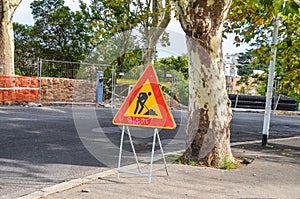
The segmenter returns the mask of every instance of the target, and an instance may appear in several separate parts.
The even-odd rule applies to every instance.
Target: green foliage
[[[15,74],[18,75],[32,76],[36,76],[38,71],[37,68],[37,62],[36,58],[39,57],[40,48],[40,44],[37,40],[32,37],[32,26],[24,25],[16,23],[13,24],[14,33],[15,53],[14,51],[15,65]]]
[[[238,56],[237,65],[238,71],[238,75],[243,76],[249,76],[253,71],[253,67],[252,69],[251,63],[252,57],[249,51],[245,53],[240,53]]]
[[[166,65],[175,70],[182,73],[187,80],[188,76],[188,60],[187,55],[184,55],[176,57],[172,56],[167,58],[163,58],[160,60],[156,62],[158,62],[162,64]]]
[[[165,158],[167,162],[176,163],[181,164],[177,161],[179,161],[179,159],[182,155],[182,153],[178,153],[180,154],[169,154],[165,156]]]
[[[32,59],[40,58],[50,60],[61,60],[74,62],[85,61],[93,63],[102,63],[114,65],[118,74],[122,72],[126,72],[130,70],[134,67],[141,64],[142,57],[142,53],[140,45],[143,40],[134,30],[141,30],[147,27],[155,27],[159,22],[160,17],[166,12],[170,13],[170,4],[166,7],[161,7],[161,1],[156,5],[150,5],[152,1],[128,0],[119,0],[115,1],[105,0],[92,0],[89,6],[80,0],[80,10],[75,12],[71,11],[67,6],[64,6],[64,0],[36,0],[31,3],[32,14],[35,22],[33,26],[24,26],[20,24],[15,24],[16,48],[16,57],[17,65],[22,67],[32,62]],[[162,45],[169,45],[168,34],[162,34]]]
[[[255,86],[257,92],[261,95],[265,95],[266,91],[267,80],[268,76],[266,75],[267,73],[267,65],[257,64],[253,59],[253,53],[252,51],[248,51],[245,53],[241,53],[239,54],[237,62],[238,62],[237,66],[238,70],[238,75],[242,76],[241,77],[237,84],[238,85],[242,86],[240,92],[240,94],[245,94],[248,89],[249,92],[249,78],[253,77],[255,81],[251,84],[251,86]],[[258,75],[253,73],[254,70],[261,70],[265,72],[264,74],[260,75]]]
[[[231,170],[229,169],[234,169],[238,168],[238,167],[237,163],[234,163],[230,161],[228,155],[225,155],[224,159],[222,163],[219,167],[220,169]]]
[[[257,92],[262,96],[265,96],[267,91],[267,82],[268,76],[265,74],[261,75],[256,75],[256,78],[254,84],[258,85],[256,87]]]
[[[235,169],[239,167],[240,163],[240,161],[232,162],[229,159],[228,155],[225,155],[225,157],[223,161],[219,163],[215,164],[220,169],[227,169],[225,170]],[[201,162],[194,160],[185,160],[183,155],[182,155],[176,159],[175,160],[176,163],[179,164],[185,164],[191,166],[207,166],[205,162]]]
[[[135,12],[131,9],[129,0],[118,0],[114,1],[106,0],[92,0],[90,6],[88,6],[83,2],[81,2],[81,7],[83,14],[87,20],[89,27],[96,33],[93,41],[96,45],[108,39],[110,39],[119,33],[126,32],[130,31],[137,26],[139,19]]]
[[[182,55],[184,56],[172,57],[164,58],[160,60],[156,60],[155,63],[156,68],[160,81],[164,81],[173,82],[173,83],[170,88],[163,88],[165,92],[169,93],[171,96],[174,95],[174,98],[178,100],[180,104],[188,105],[188,73],[188,66],[187,55]],[[166,79],[167,74],[168,74],[172,75],[171,79],[163,80]]]
[[[281,155],[287,157],[289,155],[287,153],[283,152],[282,151]]]
[[[136,28],[142,19],[140,7],[144,5],[143,3],[136,3],[136,1],[124,0],[111,1],[107,0],[102,1],[96,0],[92,0],[90,6],[88,6],[81,1],[81,6],[83,14],[87,20],[90,28],[95,32],[95,36],[93,39],[93,43],[98,47],[88,58],[89,62],[92,58],[97,61],[101,60],[102,63],[114,65],[117,71],[117,76],[121,73],[125,72],[125,73],[132,69],[132,68],[141,64],[142,54],[139,45],[139,39],[134,28]]]
[[[133,50],[131,49],[143,48],[143,50],[154,49],[161,35],[161,41],[162,45],[169,45],[168,34],[162,31],[168,24],[171,15],[171,5],[170,0],[165,0],[165,6],[162,6],[163,2],[161,1],[123,0],[112,1],[110,0],[92,0],[89,8],[86,4],[82,3],[81,7],[83,10],[84,15],[88,20],[89,27],[96,32],[93,42],[98,45],[98,44],[102,45],[108,41],[106,40],[111,40],[115,47],[110,49],[111,51],[121,52],[118,58],[117,66],[120,68],[119,71],[124,71],[123,66],[125,62],[124,55]],[[142,53],[143,57],[150,55],[146,53]],[[169,20],[164,20],[165,18]],[[157,29],[152,29],[154,27]]]
[[[70,8],[64,5],[64,0],[35,0],[31,5],[33,17],[35,21],[34,25],[32,28],[32,37],[39,42],[41,46],[40,53],[39,57],[43,59],[47,59],[71,61],[81,61],[85,59],[86,55],[90,53],[94,46],[91,44],[92,34],[88,28],[87,24],[82,12],[78,11],[74,12],[70,10]]]
[[[300,98],[300,51],[299,47],[300,37],[300,25],[298,22],[300,19],[299,1],[293,0],[289,1],[279,0],[264,1],[252,0],[234,0],[228,15],[228,19],[225,25],[225,32],[234,33],[236,34],[236,43],[237,47],[241,42],[248,42],[253,48],[253,66],[262,65],[269,65],[272,56],[271,51],[272,46],[271,41],[272,31],[273,33],[274,17],[278,14],[280,17],[280,21],[278,42],[277,49],[276,72],[276,78],[279,82],[278,93],[289,96],[299,96],[296,98]]]
[[[91,42],[93,35],[87,25],[86,20],[80,11],[73,12],[68,7],[64,6],[64,0],[36,0],[31,3],[32,14],[35,21],[33,26],[23,25],[15,23],[14,25],[15,47],[15,59],[16,67],[23,71],[25,68],[29,68],[34,63],[37,67],[37,58],[49,60],[61,60],[73,62],[83,61],[85,58],[91,51],[94,47]],[[53,76],[52,74],[58,73],[54,76],[63,76],[67,74],[69,69],[60,68],[60,66],[55,64],[48,69],[48,72],[44,70],[43,76]],[[26,71],[24,75],[30,75]],[[75,68],[73,73],[76,73]],[[74,78],[74,74],[71,76]]]
[[[183,155],[182,155],[176,159],[175,162],[178,164],[183,164],[191,166],[201,166],[199,165],[203,166],[203,164],[200,164],[198,161],[192,160],[187,161],[185,160]]]
[[[276,67],[276,77],[280,82],[278,89],[280,93],[285,95],[292,96],[296,96],[296,98],[300,99],[300,47],[299,49],[300,43],[300,23],[296,23],[300,21],[300,8],[298,13],[291,13],[286,16],[282,16],[282,25],[285,30],[284,32],[286,36],[279,45],[278,48],[277,58],[278,60],[277,62],[280,67]]]
[[[200,164],[196,161],[191,160],[187,162],[187,165],[192,166],[198,166]]]
[[[214,167],[221,169],[229,170],[233,169],[237,169],[240,166],[241,160],[237,158],[236,157],[233,163],[229,158],[229,155],[227,154],[226,153],[223,160],[218,160],[214,159],[213,162]]]
[[[28,76],[30,75],[26,74],[26,72],[25,72],[20,68],[15,68],[15,75],[24,76]]]

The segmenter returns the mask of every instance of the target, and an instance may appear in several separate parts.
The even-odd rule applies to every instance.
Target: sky
[[[184,33],[178,21],[173,18],[166,30],[170,33],[170,38],[171,46],[165,47],[158,46],[159,56],[166,56],[167,54],[171,55],[176,56],[180,55],[186,52],[185,37]],[[31,13],[30,4],[34,0],[22,0],[22,1],[16,10],[13,17],[13,21],[23,24],[33,25],[34,21]],[[250,46],[243,44],[239,47],[235,47],[234,42],[234,35],[232,34],[227,36],[229,37],[223,40],[223,54],[233,54],[241,52],[245,52]],[[65,0],[65,4],[74,10],[79,10],[79,5],[78,0]],[[90,0],[84,0],[87,2]]]

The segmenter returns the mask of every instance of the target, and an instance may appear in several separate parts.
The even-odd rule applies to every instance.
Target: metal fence
[[[88,103],[95,104],[96,100],[95,94],[96,86],[96,76],[98,71],[103,71],[104,75],[104,99],[105,103],[115,106],[121,105],[125,97],[127,96],[129,87],[136,83],[143,71],[143,67],[137,66],[125,73],[121,72],[117,72],[116,68],[112,65],[78,62],[72,62],[56,60],[49,60],[39,59],[15,68],[16,74],[22,76],[33,76],[39,79],[39,86],[35,90],[39,89],[39,98],[38,102],[43,104],[52,103],[50,104],[69,103]],[[184,75],[163,65],[154,65],[162,89],[166,96],[167,103],[172,107],[188,104],[188,81],[184,76]]]
[[[175,108],[181,108],[188,105],[188,81],[183,74],[165,65],[154,65],[155,70],[157,75],[160,86],[165,95],[166,100],[169,106]],[[135,67],[124,74],[122,73],[116,74],[117,78],[116,80],[116,84],[114,93],[116,97],[115,104],[120,104],[127,95],[128,93],[129,85],[134,85],[140,77],[143,72],[143,67]]]
[[[35,60],[30,60],[24,61],[24,63],[16,65],[15,68],[15,74],[21,76],[32,76],[39,77],[40,71],[39,60],[37,59],[33,59]]]
[[[114,83],[116,81],[112,81],[114,68],[110,65],[80,62],[73,62],[54,60],[40,60],[39,63],[40,67],[41,89],[41,95],[42,103],[57,103],[70,103],[74,104],[79,103],[89,103],[94,104],[96,99],[95,95],[96,93],[96,76],[98,71],[103,71],[105,76],[104,79],[105,82],[110,82]],[[111,98],[111,91],[113,90],[114,84],[110,84],[110,86],[105,88],[106,95],[104,96],[107,98]]]
[[[254,109],[265,109],[266,96],[255,96],[245,95],[233,94],[229,94],[228,96],[231,101],[231,107],[234,108]],[[273,103],[272,104],[272,110],[277,110],[296,111],[297,107],[297,102],[295,98],[291,98],[283,96],[284,97],[279,96],[278,98],[274,97],[272,99]]]
[[[52,60],[40,60],[40,73],[41,78],[49,77],[56,78],[64,78],[80,80],[94,83],[90,84],[88,88],[76,88],[72,91],[80,96],[80,92],[85,92],[89,90],[88,94],[95,93],[96,75],[98,71],[104,71],[104,99],[105,103],[115,106],[119,106],[127,95],[130,85],[134,85],[142,73],[144,68],[137,66],[125,73],[121,72],[117,72],[116,68],[112,65],[77,62],[72,62]],[[184,77],[184,75],[166,66],[158,65],[154,65],[162,89],[167,95],[167,102],[172,107],[182,104],[187,105],[188,103],[188,81]],[[41,86],[42,99],[44,99],[47,92],[43,89],[47,87],[42,85]],[[87,98],[81,97],[79,101],[70,100],[73,103],[85,103],[81,100]],[[56,104],[61,102],[66,103],[65,98],[63,101],[56,98]],[[90,100],[87,102],[95,103],[95,100]],[[55,91],[60,92],[59,87]]]
[[[25,66],[19,66],[15,67],[15,72],[17,76],[3,76],[1,71],[4,67],[0,67],[0,103],[9,103],[7,104],[15,103],[34,102],[38,102],[39,100],[39,89],[40,91],[39,83],[39,79],[38,75],[39,73],[39,69],[38,65],[30,64],[31,63],[27,63],[23,65]]]
[[[88,63],[82,62],[74,62],[55,60],[50,60],[40,59],[39,63],[40,63],[41,74],[39,75],[42,77],[55,77],[59,78],[80,79],[91,79],[95,80],[97,71],[101,70],[102,71],[111,70],[113,69],[111,65],[103,64]]]

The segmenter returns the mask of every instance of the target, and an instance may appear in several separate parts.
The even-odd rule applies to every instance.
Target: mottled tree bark
[[[20,4],[21,0],[0,0],[0,71],[1,71],[0,75],[14,75],[14,44],[13,27],[12,22],[13,14],[18,5]]]
[[[222,32],[223,22],[227,14],[231,1],[221,0],[197,0],[184,4],[185,1],[176,1],[176,5],[182,27],[186,34],[189,62],[189,101],[188,122],[186,134],[186,143],[187,147],[184,155],[185,161],[194,160],[201,162],[206,162],[208,166],[221,166],[225,159],[234,163],[234,159],[230,147],[230,129],[231,113],[230,102],[227,96],[225,77],[223,69],[222,54]]]

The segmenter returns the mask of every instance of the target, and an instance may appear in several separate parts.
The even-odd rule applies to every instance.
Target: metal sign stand
[[[151,156],[150,165],[150,172],[148,173],[142,173],[140,167],[137,156],[135,150],[132,140],[131,134],[128,126],[123,126],[122,131],[121,138],[119,155],[118,166],[118,172],[117,176],[119,180],[120,174],[120,173],[124,173],[131,174],[135,175],[148,177],[148,183],[151,183],[151,178],[153,167],[153,161],[155,148],[156,138],[157,138],[162,155],[167,176],[169,175],[168,172],[167,166],[163,150],[160,138],[159,133],[157,128],[154,129],[154,134],[153,139]],[[133,152],[135,159],[137,164],[138,172],[136,172],[125,170],[121,170],[121,164],[122,154],[123,142],[124,138],[125,128],[129,137],[130,142]]]

